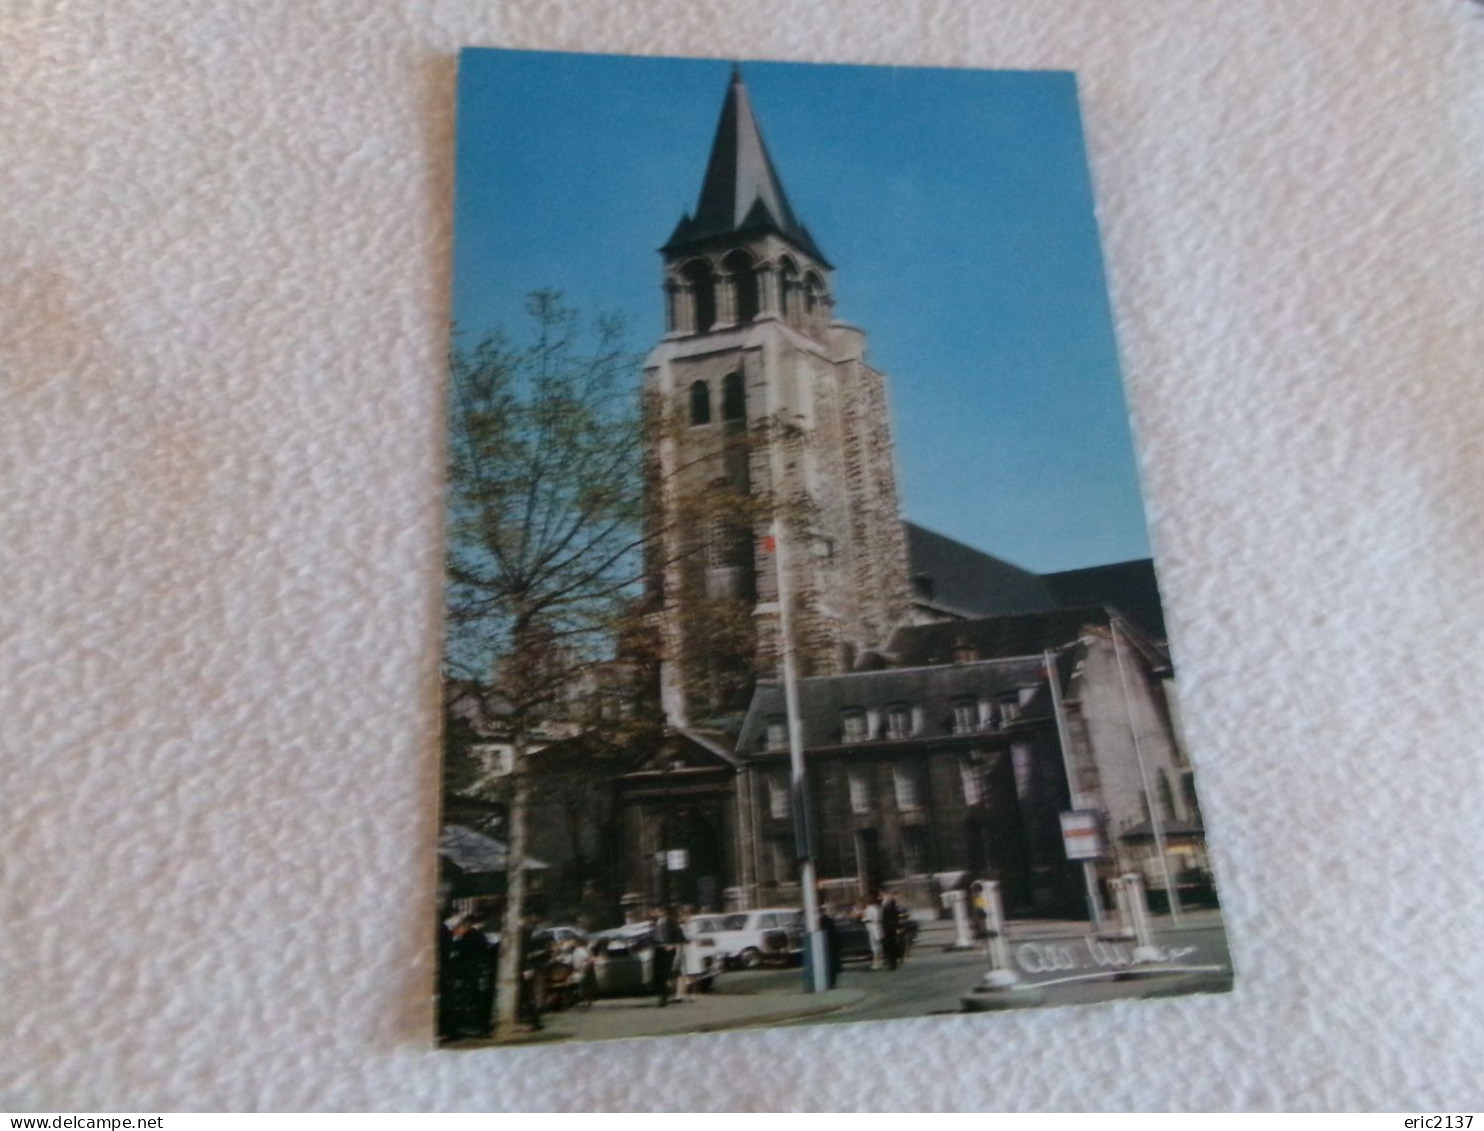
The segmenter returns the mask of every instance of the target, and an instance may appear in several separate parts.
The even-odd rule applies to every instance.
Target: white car
[[[712,953],[721,964],[755,968],[767,962],[786,963],[801,957],[803,946],[803,914],[798,908],[765,908],[756,910],[696,916],[692,923],[695,939],[703,954]]]

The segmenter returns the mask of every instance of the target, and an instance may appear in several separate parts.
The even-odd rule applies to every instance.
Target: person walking
[[[682,909],[679,919],[679,927],[682,940],[679,945],[679,953],[675,1001],[692,1001],[705,973],[705,966],[698,939],[693,907],[687,906]]]
[[[830,914],[827,904],[820,902],[819,927],[824,939],[827,980],[827,989],[834,989],[842,966],[837,924],[835,918]]]
[[[881,905],[881,921],[882,943],[887,969],[895,970],[903,959],[902,946],[903,925],[901,921],[903,912],[893,893],[889,891],[883,894]]]
[[[884,956],[882,922],[882,912],[880,900],[880,893],[876,892],[870,895],[865,901],[861,911],[861,917],[866,929],[872,957],[871,970],[881,970],[884,964]]]
[[[532,1030],[543,1029],[542,1013],[546,971],[551,958],[550,943],[545,933],[537,930],[538,920],[533,916],[526,916],[521,934],[521,965],[520,998],[518,1010],[521,1021]]]
[[[472,915],[464,915],[449,934],[448,965],[450,969],[448,987],[453,997],[450,1013],[450,1037],[487,1038],[491,1032],[494,989],[494,961],[496,952],[485,934],[483,921]]]
[[[664,1007],[670,999],[677,949],[683,938],[673,908],[663,909],[656,907],[652,913],[650,933],[652,952],[652,989],[657,995],[659,1007]]]
[[[569,956],[571,964],[573,986],[572,993],[573,1003],[579,1008],[590,1008],[596,996],[596,975],[593,952],[586,938],[579,938],[573,942]]]

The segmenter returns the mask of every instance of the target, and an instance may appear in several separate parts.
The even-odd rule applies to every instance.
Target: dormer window
[[[955,700],[952,706],[953,710],[953,734],[965,734],[972,733],[979,729],[979,717],[978,704],[975,699],[965,699]]]
[[[954,663],[964,663],[977,661],[979,657],[977,648],[967,640],[961,637],[956,639],[952,648],[951,656]]]
[[[858,708],[851,708],[842,712],[842,736],[844,743],[865,741],[868,737],[868,722],[866,712]]]
[[[1001,726],[1020,718],[1021,712],[1019,696],[1015,694],[1000,697],[997,703],[997,710]]]
[[[787,720],[782,716],[772,716],[767,720],[766,729],[766,745],[768,750],[781,750],[789,747]]]
[[[903,704],[897,704],[889,707],[886,715],[886,735],[887,739],[900,740],[908,738],[912,732],[912,712],[910,706]]]

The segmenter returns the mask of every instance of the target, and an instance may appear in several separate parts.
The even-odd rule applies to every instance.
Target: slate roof
[[[842,712],[850,708],[881,710],[894,704],[910,704],[921,709],[921,726],[910,739],[939,738],[953,735],[953,701],[964,698],[992,698],[1043,682],[1044,672],[1040,656],[1023,656],[1018,658],[915,669],[899,668],[802,679],[798,682],[804,746],[811,749],[842,744]],[[766,682],[758,685],[736,748],[740,755],[755,755],[765,750],[769,717],[782,717],[785,710],[781,684]],[[877,735],[851,746],[863,747],[888,741]]]
[[[1057,648],[1077,640],[1086,625],[1107,626],[1110,615],[1109,610],[1100,605],[1016,615],[942,622],[898,628],[889,641],[888,651],[896,664],[909,668],[954,663],[955,649],[962,645],[972,648],[980,660],[1010,657],[1038,656],[1043,650]]]
[[[1167,819],[1161,822],[1160,831],[1163,837],[1190,838],[1204,838],[1204,826],[1198,822]],[[1154,840],[1154,832],[1151,822],[1144,821],[1117,835],[1120,840],[1130,841]]]
[[[763,140],[739,69],[734,69],[716,131],[696,210],[684,216],[661,251],[669,252],[720,237],[771,231],[782,235],[825,266],[830,266],[805,226],[797,220]]]
[[[676,727],[677,733],[700,750],[713,756],[729,766],[736,766],[736,758],[727,744],[727,736],[721,733],[712,731],[701,731],[683,727]]]
[[[917,596],[933,606],[964,616],[995,616],[1055,609],[1059,602],[1042,577],[977,549],[908,521],[903,521],[911,574]]]
[[[1111,605],[1156,639],[1164,640],[1166,632],[1163,611],[1153,562],[1150,558],[1042,575],[1043,580],[1059,605],[1066,606],[1091,605]]]

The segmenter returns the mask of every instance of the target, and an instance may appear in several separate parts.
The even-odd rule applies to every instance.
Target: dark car
[[[840,962],[845,963],[856,961],[870,962],[874,958],[866,925],[863,921],[852,917],[842,917],[835,920],[835,938]]]
[[[864,921],[851,915],[843,914],[835,918],[836,945],[839,952],[839,960],[843,963],[858,961],[871,962],[873,957],[867,925]],[[910,950],[918,937],[919,923],[909,915],[904,915],[900,921],[900,928],[904,953]]]
[[[649,943],[647,928],[631,928],[600,932],[591,938],[594,990],[600,996],[641,996],[652,991],[653,951]]]

